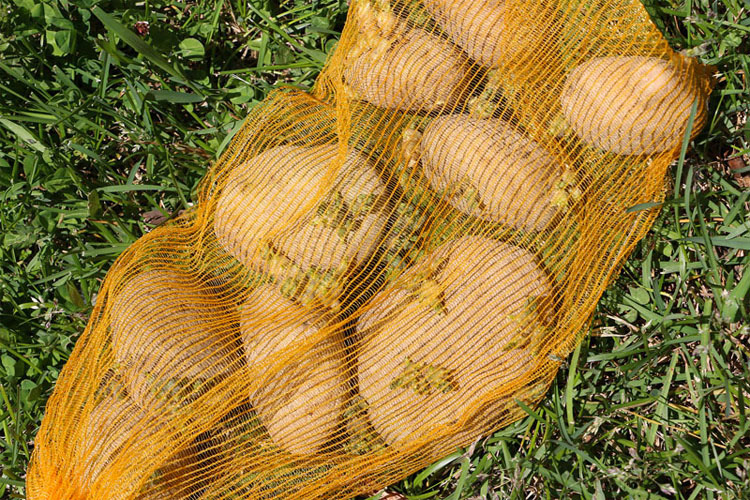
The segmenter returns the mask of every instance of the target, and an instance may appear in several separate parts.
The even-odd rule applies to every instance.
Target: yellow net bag
[[[697,132],[706,120],[706,101],[711,86],[707,69],[670,49],[637,0],[353,0],[343,36],[312,92],[280,89],[254,110],[226,153],[203,180],[196,209],[143,237],[117,260],[103,285],[89,323],[59,379],[37,438],[26,485],[29,500],[137,499],[344,498],[374,491],[523,416],[518,400],[532,406],[541,399],[563,359],[579,341],[599,297],[625,257],[650,226],[665,192],[665,170],[679,151],[688,130]]]

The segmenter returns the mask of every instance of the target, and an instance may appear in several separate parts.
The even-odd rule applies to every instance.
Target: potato
[[[214,231],[221,245],[246,266],[268,272],[277,280],[285,294],[307,304],[316,299],[337,308],[336,300],[343,285],[341,278],[344,272],[365,262],[377,247],[380,233],[387,219],[377,209],[378,199],[385,190],[375,171],[363,155],[354,150],[349,151],[343,164],[332,172],[337,153],[336,145],[304,147],[285,145],[272,148],[254,157],[233,170],[218,200],[214,217]]]
[[[691,80],[669,61],[651,57],[638,56],[594,57],[568,73],[561,96],[561,102],[566,121],[574,131],[585,143],[612,153],[627,155],[649,154],[676,150],[680,148],[686,130],[692,104],[698,99],[698,112],[693,133],[698,133],[705,119],[706,96],[701,94]]]
[[[468,108],[471,115],[480,118],[510,114],[527,132],[543,142],[558,135],[557,124],[562,117],[558,96],[559,79],[555,68],[561,68],[562,55],[559,43],[559,5],[554,2],[507,2],[503,0],[425,0],[425,6],[433,15],[437,22],[449,36],[477,62],[488,69],[483,90],[468,100]]]
[[[555,159],[539,145],[513,129],[509,124],[499,119],[489,120],[470,117],[466,115],[446,115],[433,120],[425,130],[421,140],[422,160],[426,176],[435,190],[444,191],[453,206],[464,213],[527,230],[542,230],[560,210],[581,195],[573,185],[574,177],[571,172],[564,172]]]
[[[201,393],[207,384],[237,368],[241,361],[236,354],[239,350],[237,325],[239,320],[236,312],[225,306],[207,290],[202,288],[190,277],[174,271],[150,270],[131,277],[120,290],[113,293],[110,314],[110,325],[114,355],[131,395],[140,406],[149,409],[164,405],[174,412],[183,404]]]
[[[438,37],[417,28],[409,29],[403,28],[383,37],[375,37],[376,41],[368,44],[366,35],[357,41],[363,45],[352,50],[344,63],[343,76],[354,97],[371,103],[379,107],[413,111],[430,111],[459,105],[470,90],[469,85],[471,79],[468,75],[468,61],[460,50]]]
[[[147,446],[161,428],[161,424],[155,424],[153,418],[125,394],[109,394],[104,396],[85,419],[81,436],[82,440],[80,449],[84,462],[84,476],[90,487],[100,480],[107,481],[106,487],[115,489],[119,495],[112,498],[131,498],[138,483],[131,474],[145,473],[155,450]],[[163,498],[187,497],[191,490],[189,478],[196,470],[196,457],[187,449],[175,451],[140,490],[134,498],[138,500],[157,500]],[[107,470],[108,466],[116,467],[111,478]],[[116,485],[109,484],[110,480],[121,482]]]
[[[539,15],[526,11],[527,17],[521,22],[505,19],[507,3],[503,0],[425,0],[425,5],[435,18],[438,23],[450,36],[452,40],[483,66],[492,68],[503,64],[508,60],[531,56],[538,57],[538,52],[544,50],[550,36],[551,23],[545,18],[550,17],[548,12],[540,10]]]
[[[300,455],[311,455],[321,452],[334,434],[340,422],[348,388],[345,370],[344,340],[340,332],[335,332],[316,342],[298,358],[286,358],[278,371],[268,374],[278,359],[289,355],[284,352],[317,335],[326,323],[324,318],[288,300],[271,287],[263,286],[253,291],[241,308],[241,333],[247,362],[251,370],[258,369],[263,381],[262,387],[249,396],[260,420],[275,443],[290,453]]]
[[[366,402],[371,423],[388,444],[420,439],[443,426],[455,425],[490,393],[528,375],[534,368],[533,348],[542,341],[546,331],[537,320],[539,302],[552,293],[551,283],[531,254],[522,249],[482,237],[467,236],[444,244],[428,255],[391,287],[372,298],[374,306],[362,315],[356,327],[359,337],[358,374],[359,392]],[[492,408],[499,413],[508,400],[493,403]]]

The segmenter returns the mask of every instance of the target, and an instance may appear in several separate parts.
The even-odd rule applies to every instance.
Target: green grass
[[[148,221],[173,214],[189,205],[200,177],[224,149],[249,109],[278,84],[306,86],[313,82],[344,23],[346,6],[344,0],[145,2],[74,0],[0,0],[0,235],[0,465],[5,498],[24,498],[24,472],[47,397],[87,318],[104,275],[118,254],[153,226]],[[638,247],[602,300],[589,335],[560,372],[543,404],[525,419],[389,488],[412,498],[750,498],[750,337],[748,293],[750,286],[750,193],[740,187],[742,172],[730,172],[725,159],[744,156],[750,165],[747,79],[750,71],[750,17],[747,4],[731,0],[688,0],[671,4],[661,0],[646,3],[649,11],[672,45],[716,66],[721,80],[712,98],[709,124],[673,169],[674,188],[653,231]]]

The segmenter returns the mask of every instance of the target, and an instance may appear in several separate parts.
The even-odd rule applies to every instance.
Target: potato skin
[[[551,221],[560,208],[553,203],[557,200],[555,188],[562,175],[562,169],[553,157],[538,144],[515,130],[507,123],[498,119],[483,119],[462,115],[447,115],[434,119],[425,130],[421,140],[423,168],[434,190],[445,190],[451,204],[462,212],[495,222],[500,222],[520,229],[531,230],[541,230]]]
[[[355,150],[350,150],[341,166],[333,169],[338,147],[331,145],[308,147],[284,145],[268,149],[232,170],[218,201],[214,215],[213,229],[221,245],[247,267],[269,273],[282,282],[286,279],[297,279],[296,274],[311,271],[332,274],[334,283],[348,267],[362,265],[377,247],[378,237],[387,219],[376,210],[375,204],[384,188],[376,172],[364,156]]]
[[[241,308],[241,332],[246,360],[251,371],[259,370],[258,376],[263,378],[263,386],[249,397],[262,423],[275,443],[290,453],[300,455],[310,455],[320,452],[333,436],[340,422],[348,388],[344,362],[344,341],[340,332],[333,332],[315,343],[298,358],[287,359],[279,370],[268,375],[267,370],[272,369],[277,358],[283,358],[285,352],[317,335],[325,323],[323,318],[280,295],[275,288],[264,286],[253,291],[247,301]]]
[[[82,436],[82,449],[86,450],[87,462],[84,469],[90,483],[95,482],[111,460],[115,459],[119,449],[130,442],[134,437],[140,439],[148,437],[150,427],[144,425],[146,421],[146,412],[139,407],[125,395],[115,396],[108,395],[95,406],[86,420]]]
[[[125,394],[108,393],[99,401],[85,420],[82,432],[81,449],[84,453],[84,475],[89,485],[93,485],[97,480],[105,478],[107,466],[117,460],[122,460],[122,455],[127,454],[126,466],[138,472],[138,466],[146,464],[152,457],[146,446],[160,428],[160,424],[155,424],[152,417]],[[164,464],[135,497],[138,500],[155,500],[163,498],[174,498],[177,492],[183,496],[191,490],[187,480],[195,470],[195,460],[187,450],[179,450]],[[121,484],[114,499],[131,498],[133,483],[132,477],[123,477],[126,483]]]
[[[238,319],[236,311],[222,305],[207,291],[197,287],[190,277],[174,271],[150,270],[131,277],[120,290],[114,292],[110,314],[110,326],[114,355],[131,396],[144,408],[154,408],[165,404],[173,411],[196,394],[200,386],[235,369],[241,361],[238,357],[237,328]]]
[[[546,49],[550,42],[554,17],[549,8],[542,5],[535,6],[536,11],[524,11],[529,16],[521,22],[512,19],[506,20],[507,9],[505,0],[425,0],[425,6],[432,14],[438,23],[469,56],[484,66],[490,68],[506,65],[509,60],[528,57]]]
[[[568,75],[561,94],[561,102],[566,121],[579,137],[587,144],[615,154],[630,155],[649,154],[676,150],[681,146],[693,102],[697,99],[699,113],[696,118],[694,133],[699,131],[705,118],[706,101],[671,62],[657,58],[640,56],[595,57],[573,69]]]
[[[443,40],[422,30],[413,28],[383,41],[385,49],[367,47],[349,57],[344,68],[344,79],[354,93],[354,97],[367,101],[379,107],[411,111],[431,111],[443,108],[449,109],[460,104],[469,90],[468,61],[460,50]]]
[[[390,444],[419,439],[429,434],[430,429],[453,425],[492,391],[526,375],[535,366],[530,347],[546,334],[527,312],[530,300],[550,294],[552,289],[548,278],[528,252],[506,244],[480,237],[469,236],[444,244],[403,275],[403,284],[423,285],[422,291],[414,293],[397,286],[384,290],[373,298],[375,305],[360,318],[357,328],[361,343],[358,358],[359,392],[366,402],[371,423],[377,432]],[[503,407],[495,402],[494,409],[499,413]]]

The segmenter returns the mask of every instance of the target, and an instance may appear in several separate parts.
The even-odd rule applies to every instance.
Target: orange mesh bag
[[[653,221],[665,191],[665,173],[687,134],[703,127],[711,84],[707,69],[671,50],[636,0],[353,0],[341,40],[311,93],[289,88],[277,91],[253,111],[223,157],[207,172],[195,209],[143,237],[117,260],[103,285],[92,317],[59,379],[37,438],[26,484],[29,500],[137,499],[344,498],[377,490],[522,416],[517,400],[533,406],[543,397],[562,360],[575,347],[605,286]]]

